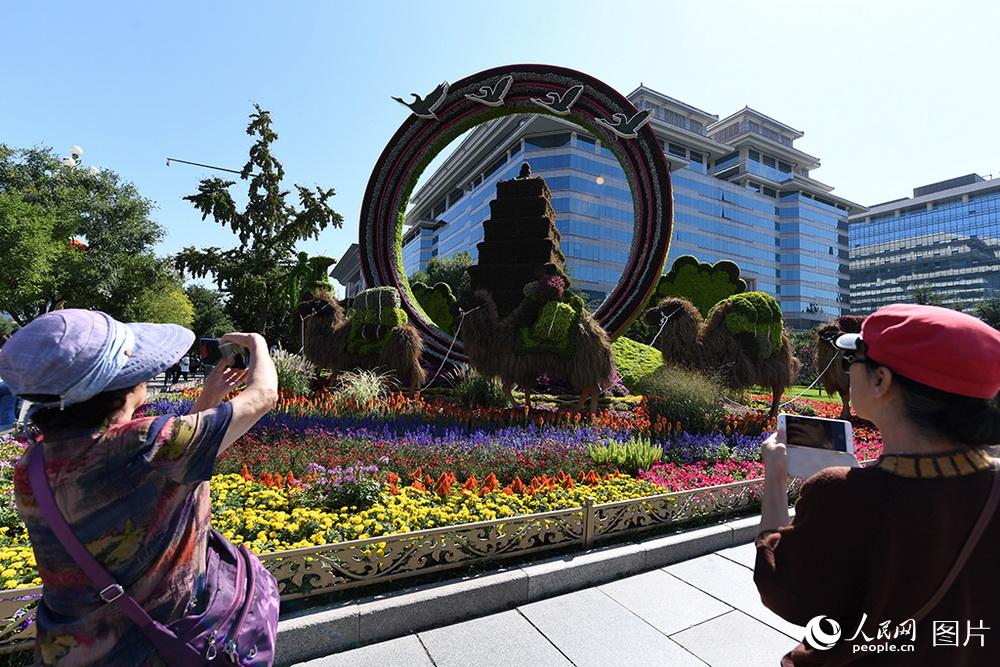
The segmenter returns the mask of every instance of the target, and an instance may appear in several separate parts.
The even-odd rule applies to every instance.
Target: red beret
[[[895,304],[881,308],[865,319],[860,334],[846,334],[837,339],[836,346],[845,349],[855,349],[857,338],[863,340],[870,358],[911,380],[949,393],[992,400],[1000,391],[1000,332],[975,317],[943,307],[908,304]]]

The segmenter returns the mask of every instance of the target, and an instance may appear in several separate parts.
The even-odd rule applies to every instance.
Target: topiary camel
[[[851,415],[850,408],[850,375],[844,371],[838,360],[843,354],[833,344],[837,337],[846,333],[860,333],[862,324],[865,318],[858,316],[842,316],[829,323],[822,326],[816,332],[817,339],[815,345],[815,365],[817,370],[822,372],[821,380],[824,390],[832,396],[835,392],[839,394],[843,405],[840,419],[849,420]]]
[[[317,293],[313,299],[302,302],[296,310],[296,322],[301,321],[304,339],[303,352],[307,359],[318,366],[335,372],[358,369],[374,370],[379,369],[392,373],[400,383],[414,391],[418,390],[427,379],[422,364],[422,340],[418,332],[408,321],[406,314],[399,307],[399,294],[393,287],[366,289],[357,295],[347,315],[339,302],[327,293]]]
[[[512,388],[516,384],[525,392],[525,404],[530,408],[532,390],[536,389],[536,379],[545,373],[565,379],[582,393],[575,408],[582,411],[589,398],[589,409],[596,412],[601,391],[611,385],[614,365],[611,344],[606,332],[583,306],[579,297],[564,295],[565,282],[559,275],[526,284],[524,291],[526,297],[506,318],[499,319],[496,303],[485,289],[464,294],[452,308],[470,365],[482,376],[499,378],[509,399],[513,402]]]
[[[666,317],[658,344],[665,361],[715,375],[729,389],[742,389],[757,385],[772,389],[772,400],[769,416],[776,416],[784,389],[792,384],[800,366],[799,360],[793,356],[791,343],[784,331],[780,308],[772,296],[759,292],[750,292],[731,296],[719,302],[704,321],[697,308],[685,299],[668,298],[645,313],[646,322],[658,328]]]

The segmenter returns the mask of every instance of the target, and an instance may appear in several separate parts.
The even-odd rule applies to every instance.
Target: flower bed
[[[513,484],[501,489],[494,477],[481,483],[474,477],[461,483],[449,475],[442,475],[429,490],[422,480],[386,493],[380,500],[365,510],[355,505],[336,508],[321,508],[301,504],[302,491],[292,485],[266,485],[239,475],[218,475],[212,479],[213,525],[236,543],[245,542],[258,553],[276,551],[402,533],[443,526],[477,522],[578,507],[589,497],[600,503],[659,494],[663,490],[649,482],[621,475],[612,475],[602,478],[593,473],[579,485],[570,478],[536,478],[526,485],[517,478]]]
[[[587,417],[554,409],[466,409],[437,398],[431,402],[394,395],[378,406],[344,406],[324,394],[285,400],[221,457],[211,484],[214,525],[227,536],[263,553],[578,507],[588,498],[601,504],[761,477],[759,447],[769,423],[757,413],[726,417],[724,428],[714,433],[689,433],[682,424],[651,420],[640,400],[630,411],[606,411]],[[8,438],[0,442],[0,581],[6,589],[40,584],[26,533],[13,508],[11,467],[23,450],[20,444]],[[623,443],[641,435],[664,449],[660,462],[632,477],[621,473],[609,464],[598,465],[587,455],[588,444]],[[860,460],[878,457],[881,437],[869,424],[855,423],[856,454]],[[839,404],[797,400],[792,409],[835,418]],[[177,402],[158,401],[144,408],[147,414],[188,411],[192,394]]]

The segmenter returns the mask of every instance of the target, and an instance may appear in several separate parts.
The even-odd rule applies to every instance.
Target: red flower
[[[516,476],[509,488],[511,489],[512,493],[521,494],[527,493],[528,489],[521,480],[519,476]]]
[[[437,495],[443,499],[449,495],[451,491],[451,480],[447,473],[443,473],[439,478],[434,488]]]
[[[481,488],[481,493],[486,494],[496,490],[499,486],[498,480],[493,472],[490,472],[485,479]]]

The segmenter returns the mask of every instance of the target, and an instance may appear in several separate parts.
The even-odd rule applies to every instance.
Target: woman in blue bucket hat
[[[28,530],[44,590],[37,614],[36,663],[48,665],[112,665],[175,664],[174,648],[149,630],[193,617],[210,607],[213,572],[225,567],[211,549],[209,481],[217,457],[274,406],[277,396],[277,376],[264,339],[258,334],[230,333],[222,338],[249,350],[249,369],[230,369],[231,358],[220,363],[207,378],[201,394],[187,415],[134,418],[134,411],[146,401],[146,383],[176,363],[194,343],[193,332],[173,324],[122,323],[101,312],[69,308],[44,314],[16,332],[0,351],[0,375],[13,393],[33,403],[32,421],[41,433],[15,468],[14,483],[18,511]],[[239,664],[256,664],[247,647],[234,646],[234,650]],[[238,384],[246,387],[227,403],[223,400]]]

